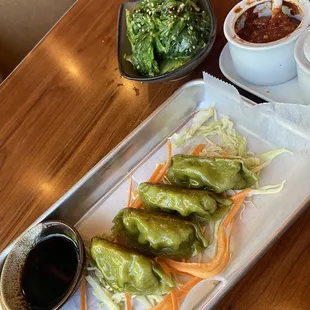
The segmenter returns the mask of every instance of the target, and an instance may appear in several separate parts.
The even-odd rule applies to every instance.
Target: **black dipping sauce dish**
[[[77,231],[72,227],[62,222],[56,221],[48,221],[39,224],[29,230],[23,235],[17,241],[7,258],[4,264],[1,277],[0,288],[0,296],[3,306],[8,310],[28,309],[39,310],[55,310],[60,308],[75,292],[79,285],[83,274],[85,263],[85,252],[82,239]]]

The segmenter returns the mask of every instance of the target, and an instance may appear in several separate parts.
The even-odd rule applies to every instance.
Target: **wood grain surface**
[[[185,79],[175,82],[155,84],[143,84],[125,80],[119,76],[116,53],[116,30],[118,9],[121,0],[80,0],[43,41],[24,61],[0,87],[0,252],[4,248],[67,191],[91,168],[138,125],[179,87],[190,79],[201,78],[203,70],[223,79],[218,66],[219,55],[225,43],[222,28],[225,16],[237,1],[212,1],[218,22],[218,36],[214,47],[209,56],[197,70]],[[216,309],[310,309],[310,209],[218,305]]]

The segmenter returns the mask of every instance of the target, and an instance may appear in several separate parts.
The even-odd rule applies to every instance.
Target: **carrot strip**
[[[152,308],[152,310],[162,310],[167,309],[170,305],[171,307],[172,302],[171,300],[171,296],[169,293],[159,304]]]
[[[158,164],[155,170],[152,175],[148,180],[148,182],[152,183],[156,183],[157,178],[161,171],[164,166],[162,164]],[[139,197],[137,197],[130,206],[132,208],[139,209],[143,207],[142,203]],[[138,191],[135,191],[135,193],[136,195]]]
[[[232,201],[233,199],[234,204],[232,208],[224,220],[222,224],[224,226],[228,224],[236,214],[245,199],[247,195],[250,191],[252,189],[246,189],[231,197],[229,197]]]
[[[209,277],[209,271],[211,271],[215,269],[220,263],[225,253],[226,247],[226,235],[224,230],[224,234],[222,234],[219,229],[218,236],[218,247],[217,254],[213,260],[207,263],[187,263],[179,262],[169,259],[165,259],[165,261],[168,266],[173,268],[179,271],[190,274],[196,277],[204,278]]]
[[[175,290],[176,298],[179,299],[185,297],[194,286],[199,283],[202,279],[196,278],[194,278],[183,284],[179,290]],[[160,310],[171,309],[172,305],[172,298],[171,294],[169,294],[157,305],[152,309],[155,310]]]
[[[126,310],[132,310],[131,297],[128,293],[125,293],[126,303]]]
[[[175,291],[176,290],[172,290],[170,296],[171,294],[172,306],[172,310],[178,310],[178,302],[177,297]]]
[[[217,274],[223,270],[229,262],[230,250],[230,232],[227,237],[226,232],[228,226],[232,221],[236,213],[239,209],[247,195],[249,191],[249,188],[235,195],[231,198],[234,202],[233,208],[230,211],[225,219],[222,223],[219,229],[218,236],[218,249],[217,254],[213,260],[207,263],[187,263],[179,262],[169,259],[164,260],[167,264],[169,266],[175,269],[183,272],[188,273],[200,278],[207,278]]]
[[[193,277],[193,275],[188,273],[177,270],[172,267],[167,265],[168,268],[170,268],[170,272],[176,274],[180,275]]]
[[[184,284],[177,293],[177,297],[180,298],[184,297],[188,294],[190,290],[200,282],[203,280],[200,278],[195,277]]]
[[[219,264],[216,268],[212,270],[207,272],[203,272],[202,275],[203,275],[205,279],[216,275],[223,271],[225,269],[229,262],[230,258],[230,242],[232,231],[232,226],[233,228],[232,222],[227,237],[227,242],[225,251],[220,263]]]
[[[130,208],[141,209],[142,207],[142,203],[139,197],[137,197],[130,206]]]
[[[167,144],[168,154],[166,163],[158,175],[154,179],[154,183],[157,183],[161,181],[165,175],[167,171],[171,164],[172,150],[172,146],[170,140],[168,140]]]
[[[221,272],[226,266],[230,258],[230,240],[232,232],[233,224],[231,221],[231,225],[228,232],[228,241],[227,246],[224,257],[223,257],[222,261],[218,267],[211,272],[209,273],[209,277],[213,276]],[[192,288],[198,284],[199,282],[203,280],[203,279],[196,277],[183,284],[182,287],[175,293],[177,299],[185,298]],[[158,310],[171,309],[171,306],[173,307],[173,302],[172,298],[173,290],[170,295],[167,295],[163,301],[154,308],[154,310]],[[171,299],[170,297],[171,294]]]
[[[171,273],[187,276],[192,276],[192,275],[175,269],[167,265],[164,260],[157,257],[156,256],[155,260],[162,268],[166,274],[170,277]]]
[[[127,208],[129,208],[131,203],[132,191],[133,181],[131,176],[130,180],[129,191],[127,203]]]
[[[164,166],[164,165],[160,163],[161,164],[158,164],[155,170],[152,175],[148,180],[148,182],[153,183],[154,183]]]
[[[170,277],[171,275],[171,269],[165,262],[161,260],[156,257],[155,260],[161,267],[165,273],[166,275]]]
[[[80,310],[86,310],[86,281],[84,275],[82,278],[80,290]]]
[[[250,188],[246,189],[245,189],[234,195],[230,197],[227,197],[230,199],[234,201],[241,199],[243,200],[245,199],[247,195],[251,190]]]
[[[159,164],[157,166],[151,177],[149,178],[148,182],[153,183],[157,183],[161,181],[162,180],[171,164],[172,146],[170,141],[169,139],[167,143],[168,153],[168,157],[165,165]],[[143,208],[143,205],[140,198],[138,196],[129,207],[137,209]],[[137,194],[137,191],[134,193]]]
[[[205,147],[205,144],[200,144],[196,146],[192,153],[192,155],[196,156],[199,155],[199,152],[200,154]]]

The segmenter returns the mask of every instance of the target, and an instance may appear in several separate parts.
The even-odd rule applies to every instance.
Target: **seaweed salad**
[[[135,10],[131,13],[127,9],[126,13],[127,35],[132,48],[132,55],[124,55],[125,59],[131,62],[136,70],[143,75],[151,77],[169,72],[180,67],[198,54],[206,45],[210,37],[211,23],[210,16],[198,6],[197,0],[142,0],[136,4]]]

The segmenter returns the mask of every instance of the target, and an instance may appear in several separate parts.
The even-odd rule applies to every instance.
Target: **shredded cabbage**
[[[259,157],[263,162],[270,162],[275,158],[280,155],[286,152],[293,154],[292,152],[286,149],[282,148],[280,149],[274,150],[266,153],[260,154]]]
[[[275,150],[265,153],[264,153],[258,156],[260,163],[256,166],[252,167],[251,170],[255,173],[259,172],[261,170],[266,167],[271,163],[273,159],[280,155],[284,153],[288,153],[293,154],[292,152],[286,149],[282,148],[280,149]]]
[[[282,183],[274,185],[269,185],[261,187],[257,189],[253,189],[249,192],[247,197],[251,197],[255,195],[261,195],[272,194],[276,194],[282,191],[284,187],[284,185],[286,181],[284,180]]]
[[[113,310],[121,308],[125,301],[125,293],[115,292],[111,286],[107,284],[100,270],[90,262],[90,267],[85,268],[93,275],[89,275],[85,278],[90,285],[92,286],[93,290],[93,294],[99,301],[99,305],[102,304],[108,308]],[[133,298],[145,305],[147,308],[151,308],[163,300],[164,296],[148,295],[144,296],[133,296]]]
[[[240,218],[242,221],[243,217],[243,214],[246,208],[246,204],[244,202],[241,206]]]
[[[218,157],[239,158],[243,159],[248,168],[259,176],[261,170],[269,165],[274,158],[286,152],[292,154],[289,150],[283,148],[271,151],[257,156],[253,153],[247,151],[247,142],[246,138],[241,136],[234,128],[234,125],[228,116],[224,116],[220,119],[218,119],[215,109],[212,107],[206,110],[202,110],[197,113],[193,119],[191,126],[183,129],[180,134],[175,134],[171,137],[173,141],[173,145],[178,147],[182,145],[187,141],[195,136],[195,135],[204,137],[208,145],[199,155],[209,157]],[[218,138],[220,142],[218,144],[211,140],[210,137]],[[213,115],[213,121],[209,122]]]
[[[114,302],[118,304],[124,301],[125,301],[125,295],[124,293],[120,293],[118,292],[113,294],[112,299]]]
[[[147,298],[153,307],[154,306],[159,303],[166,297],[164,296],[148,295]]]
[[[145,296],[136,296],[136,299],[141,303],[148,309],[152,308],[153,305],[151,304]]]
[[[180,133],[175,133],[171,138],[176,141],[174,141],[173,145],[178,147],[185,143],[185,142],[193,137],[197,131],[202,125],[204,123],[208,121],[213,115],[214,117],[214,109],[213,107],[206,110],[201,110],[194,116],[192,126],[188,128],[184,128]]]
[[[183,129],[179,134],[174,134],[171,138],[173,141],[173,145],[178,147],[182,145],[187,141],[196,135],[205,137],[208,143],[211,141],[207,137],[214,136],[219,136],[220,138],[221,146],[218,146],[218,155],[223,155],[225,152],[229,155],[247,156],[246,147],[247,142],[245,138],[240,135],[234,128],[234,124],[233,123],[228,116],[223,116],[221,120],[219,120],[215,110],[212,106],[210,109],[198,111],[193,120],[191,126]],[[210,124],[206,124],[212,117],[213,115],[213,120]],[[210,144],[214,146],[213,142]]]
[[[120,308],[120,306],[115,303],[112,298],[113,295],[107,290],[98,283],[96,279],[89,275],[84,279],[90,284],[93,289],[93,295],[107,307],[108,309],[113,310],[119,310]]]

